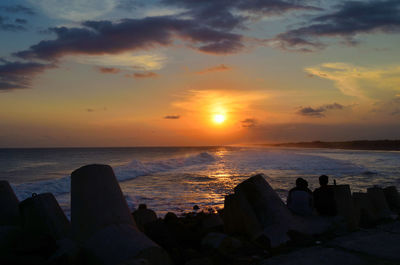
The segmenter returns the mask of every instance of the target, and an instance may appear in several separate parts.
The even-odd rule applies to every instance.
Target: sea
[[[283,148],[248,146],[227,146],[223,147],[142,147],[120,148],[72,148],[0,149],[0,179],[9,181],[20,201],[29,198],[34,193],[38,194],[48,192],[53,193],[66,215],[70,218],[70,173],[76,169],[87,164],[107,164],[112,166],[132,212],[139,204],[144,203],[161,217],[170,211],[178,214],[193,211],[193,206],[197,205],[202,209],[213,211],[223,208],[224,197],[232,192],[235,186],[250,176],[261,173],[284,201],[290,188],[294,187],[296,178],[301,177],[307,180],[312,190],[318,187],[318,177],[322,174],[329,175],[331,185],[335,179],[337,184],[349,184],[353,192],[365,191],[369,187],[375,186],[384,187],[395,185],[400,191],[400,151],[373,151],[321,149]]]

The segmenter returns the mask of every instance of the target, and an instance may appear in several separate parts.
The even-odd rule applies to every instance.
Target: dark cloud
[[[180,115],[167,115],[163,117],[165,118],[163,119],[180,119]]]
[[[242,121],[241,120],[242,127],[248,128],[252,128],[257,126],[257,122],[256,120],[251,118],[248,118],[246,119]]]
[[[7,22],[7,18],[0,16],[0,31],[12,31],[10,32],[25,31],[26,29],[26,28],[18,24],[14,24],[10,23]]]
[[[144,72],[142,73],[134,73],[132,76],[137,79],[151,78],[155,78],[159,76],[157,73],[151,72]]]
[[[131,11],[144,6],[144,3],[140,3],[136,0],[120,0],[117,5],[116,8],[126,11]]]
[[[25,19],[17,18],[16,20],[15,18],[15,23],[20,24],[27,24],[28,21]]]
[[[231,67],[227,66],[223,64],[222,64],[212,67],[201,70],[195,73],[198,74],[204,74],[212,72],[219,72],[231,70]]]
[[[340,110],[344,108],[344,106],[340,104],[336,103],[332,103],[334,104],[329,104],[321,106],[316,108],[308,107],[303,107],[299,109],[297,113],[300,115],[319,118],[325,117],[325,112],[328,110]]]
[[[120,72],[122,70],[118,68],[108,67],[97,67],[97,70],[102,73],[109,74],[116,74]]]
[[[389,0],[383,1],[376,0],[367,2],[355,1],[347,1],[337,6],[337,10],[328,14],[322,15],[314,18],[310,21],[309,25],[297,28],[278,35],[272,42],[278,42],[280,47],[287,50],[312,51],[318,50],[327,46],[317,39],[321,37],[342,37],[345,43],[349,45],[354,45],[358,43],[354,38],[357,35],[363,33],[381,32],[390,33],[398,33],[400,30],[400,1],[396,0]]]
[[[29,15],[34,15],[35,13],[32,9],[23,5],[17,4],[18,5],[8,6],[0,6],[0,11],[3,11],[9,13],[19,13]]]
[[[262,0],[217,0],[204,0],[200,1],[192,0],[163,0],[162,3],[169,5],[173,5],[182,8],[182,7],[188,10],[181,15],[189,16],[211,27],[220,29],[231,30],[237,27],[244,27],[243,24],[248,18],[248,16],[273,15],[281,14],[293,10],[315,10],[316,8],[300,3],[303,1]],[[237,13],[246,13],[246,15],[240,15]]]
[[[189,43],[191,47],[200,51],[216,54],[225,54],[237,52],[243,47],[241,35],[212,29],[204,26],[192,20],[177,19],[170,17],[149,17],[142,19],[126,19],[117,23],[113,23],[110,21],[88,21],[84,23],[82,28],[73,28],[61,27],[53,28],[52,31],[57,35],[57,39],[41,41],[37,44],[32,46],[27,50],[16,53],[16,56],[26,59],[38,58],[48,60],[53,60],[67,54],[114,54],[129,50],[149,49],[156,46],[163,46],[172,45],[176,36]]]
[[[0,60],[2,64],[0,64],[0,90],[4,91],[16,89],[22,89],[29,88],[31,84],[32,78],[36,75],[43,72],[47,69],[55,67],[53,64],[46,64],[31,62],[9,62],[4,60]]]

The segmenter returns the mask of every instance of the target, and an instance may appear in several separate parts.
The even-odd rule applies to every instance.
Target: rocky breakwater
[[[97,264],[101,265],[138,264],[167,265],[171,263],[168,253],[139,230],[133,218],[111,167],[106,165],[88,165],[74,171],[71,175],[71,224],[66,217],[52,194],[48,193],[33,196],[19,203],[8,183],[1,182],[0,213],[0,264]]]

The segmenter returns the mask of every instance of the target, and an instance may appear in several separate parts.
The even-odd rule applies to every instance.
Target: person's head
[[[138,208],[142,210],[147,209],[147,205],[145,204],[139,204],[139,207]]]
[[[305,179],[301,178],[297,178],[296,181],[296,186],[297,188],[306,189],[308,187],[308,183]]]
[[[328,183],[328,176],[326,175],[321,175],[319,178],[319,182],[321,186],[326,186]]]

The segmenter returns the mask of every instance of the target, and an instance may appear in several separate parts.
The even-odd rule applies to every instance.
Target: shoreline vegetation
[[[278,144],[260,144],[263,146],[284,147],[307,148],[319,148],[336,149],[359,150],[366,150],[389,151],[400,151],[400,140],[356,140],[354,141],[327,142],[322,141],[302,142],[276,143]]]
[[[8,181],[0,181],[0,264],[47,264],[152,265],[222,265],[226,264],[239,265],[303,265],[307,264],[326,265],[339,264],[343,265],[400,264],[398,245],[400,238],[400,196],[395,186],[383,188],[373,187],[363,192],[351,192],[350,185],[333,185],[337,215],[332,217],[315,215],[303,216],[293,214],[270,185],[263,174],[254,175],[237,185],[231,194],[225,196],[224,209],[201,209],[194,205],[193,211],[179,216],[170,211],[162,218],[157,217],[156,213],[142,203],[133,213],[129,208],[112,168],[107,165],[91,164],[78,169],[71,173],[71,223],[66,217],[52,193],[35,194],[19,203]]]

